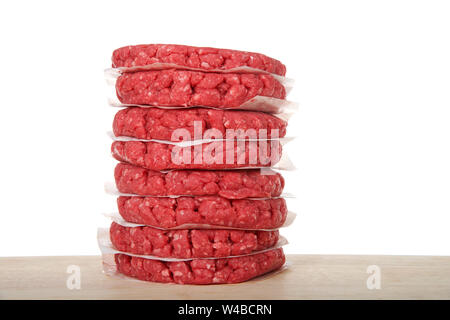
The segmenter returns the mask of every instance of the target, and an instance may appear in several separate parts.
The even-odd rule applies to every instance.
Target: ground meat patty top
[[[181,45],[149,44],[145,45],[128,46],[117,49],[113,52],[112,59],[112,67],[132,67],[143,66],[158,63],[168,63],[175,64],[181,67],[197,68],[207,70],[217,69],[222,70],[226,70],[238,67],[249,67],[284,76],[286,72],[286,68],[281,62],[277,60],[258,53],[249,52],[225,49],[220,49],[205,47],[197,47]]]
[[[201,130],[202,138],[205,131],[209,129],[215,129],[220,131],[225,139],[227,130],[241,130],[246,131],[253,128],[258,135],[260,129],[265,129],[267,133],[267,137],[271,137],[272,130],[278,130],[278,137],[284,137],[286,134],[286,121],[266,113],[260,112],[195,108],[171,110],[156,108],[143,108],[131,107],[120,110],[115,114],[113,125],[113,131],[116,136],[125,136],[148,140],[155,139],[159,140],[176,141],[171,139],[173,131],[177,129],[186,129],[190,134],[192,139],[194,139],[194,122],[201,124]]]
[[[214,284],[237,283],[245,281],[280,268],[285,263],[285,258],[282,247],[261,253],[241,257],[212,259],[197,259],[189,261],[171,262],[166,262],[162,261],[129,256],[124,254],[116,254],[115,259],[117,270],[124,275],[147,281],[168,283],[189,284]]]
[[[118,163],[115,169],[115,180],[119,192],[132,194],[157,196],[184,195],[193,195],[197,196],[210,195],[218,195],[230,199],[256,198],[279,197],[284,187],[284,180],[280,174],[276,173],[268,175],[262,175],[259,169],[247,170],[248,169],[216,171],[198,170],[175,170],[167,172],[154,171],[139,167],[123,163]]]
[[[199,106],[223,108],[234,108],[238,107],[255,96],[264,96],[285,99],[286,93],[284,86],[273,77],[266,74],[224,74],[177,70],[146,71],[122,74],[116,81],[116,91],[118,99],[125,104],[131,104],[161,106],[177,106],[182,107]]]
[[[160,197],[120,196],[117,200],[118,210],[123,219],[130,222],[164,228],[172,228],[188,224],[202,224],[226,227],[249,229],[273,229],[281,227],[286,220],[287,211],[286,201],[282,198],[255,200],[246,199],[232,200],[217,196],[166,198]]]
[[[119,251],[141,255],[149,255],[167,258],[177,258],[181,259],[222,257],[243,255],[273,247],[277,243],[279,236],[278,231],[256,231],[191,229],[167,231],[146,226],[132,227],[125,227],[113,222],[110,228],[110,239],[115,248]]]

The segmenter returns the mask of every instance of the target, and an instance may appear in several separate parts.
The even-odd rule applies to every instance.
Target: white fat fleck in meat
[[[191,87],[188,83],[188,85],[184,86],[182,91],[185,92],[191,92]]]
[[[174,271],[173,274],[174,277],[179,277],[183,275],[184,274],[180,271]]]
[[[170,274],[168,269],[166,269],[162,271],[161,274],[163,276],[168,277]]]
[[[180,82],[184,82],[188,81],[189,78],[187,73],[177,73],[177,77]]]

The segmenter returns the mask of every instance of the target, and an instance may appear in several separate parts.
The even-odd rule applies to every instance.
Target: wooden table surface
[[[0,258],[0,299],[439,299],[450,299],[450,257],[414,256],[298,255],[287,255],[288,266],[284,271],[240,284],[199,286],[150,283],[106,276],[102,272],[102,265],[100,256],[31,257],[20,257]],[[69,290],[66,284],[69,275],[67,269],[69,265],[79,266],[81,274],[81,288]],[[371,264],[379,267],[381,278],[381,288],[369,290],[367,286],[368,273],[367,269]]]

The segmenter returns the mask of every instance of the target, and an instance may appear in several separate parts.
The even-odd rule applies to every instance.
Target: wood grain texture
[[[0,299],[7,299],[450,299],[450,257],[414,256],[361,256],[331,255],[287,255],[288,266],[284,271],[259,278],[242,284],[198,286],[150,283],[116,278],[107,276],[102,273],[101,257],[96,256],[46,257],[22,257],[0,258]],[[66,286],[66,281],[69,275],[66,271],[69,265],[78,265],[81,269],[81,290],[69,290]],[[378,265],[381,270],[381,290],[368,290],[366,284],[368,276],[367,269],[368,265]]]

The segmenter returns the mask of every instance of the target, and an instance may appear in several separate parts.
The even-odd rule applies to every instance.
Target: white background
[[[226,1],[75,1],[71,2],[55,1],[2,2],[0,10],[0,30],[1,96],[0,125],[1,142],[0,175],[1,187],[0,256],[97,254],[96,227],[103,222],[100,213],[114,209],[115,199],[103,193],[104,180],[112,181],[114,162],[109,154],[110,141],[105,132],[111,128],[113,111],[106,103],[103,69],[110,66],[110,56],[114,49],[125,45],[145,43],[172,43],[229,48],[260,52],[279,59],[286,64],[289,77],[296,79],[296,86],[289,98],[301,103],[300,111],[291,121],[288,134],[298,138],[286,149],[299,170],[286,173],[287,191],[296,193],[298,200],[290,203],[290,208],[300,214],[295,224],[282,232],[290,239],[288,253],[429,254],[450,255],[450,4],[443,1]]]

